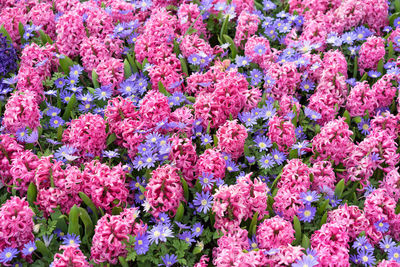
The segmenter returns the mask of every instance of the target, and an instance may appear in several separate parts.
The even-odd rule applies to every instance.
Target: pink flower
[[[25,198],[21,198],[13,196],[5,202],[0,208],[0,250],[2,250],[6,247],[11,247],[16,248],[19,250],[23,249],[24,245],[29,242],[34,241],[33,228],[34,225],[33,220],[34,213],[29,207],[29,205]]]
[[[335,189],[336,183],[336,178],[334,170],[330,161],[316,161],[311,169],[314,178],[312,183],[311,184],[311,188],[312,190],[321,192],[321,188],[327,187],[333,190]]]
[[[243,41],[247,41],[248,36],[252,36],[257,31],[258,27],[258,25],[260,22],[259,16],[255,14],[251,14],[248,10],[243,10],[240,14],[238,19],[238,23],[236,27],[236,32],[234,40],[235,45],[238,47],[243,47]]]
[[[168,98],[157,90],[150,90],[144,97],[141,103],[139,112],[141,119],[145,125],[149,128],[155,127],[158,123],[168,119],[170,116],[171,110],[168,102]]]
[[[279,102],[283,95],[293,96],[297,87],[301,80],[301,74],[297,70],[295,62],[289,62],[283,64],[275,63],[271,63],[267,73],[275,82],[272,87],[267,83],[264,84],[264,88],[268,91],[270,90],[270,94]]]
[[[237,159],[243,155],[244,151],[244,144],[246,139],[248,135],[246,129],[243,125],[237,123],[237,119],[232,121],[228,121],[218,129],[217,133],[218,141],[218,149],[223,152],[225,152],[231,155],[233,159]]]
[[[98,75],[98,80],[101,85],[104,86],[110,85],[113,89],[117,88],[124,78],[124,64],[121,59],[111,58],[109,58],[105,60],[100,62],[97,66],[95,70]]]
[[[203,154],[199,156],[196,167],[196,170],[197,176],[201,176],[204,173],[211,173],[215,179],[222,179],[225,177],[225,173],[226,163],[222,156],[222,154],[214,149],[207,149]]]
[[[361,48],[360,48],[358,60],[358,64],[360,71],[361,75],[362,74],[364,73],[366,69],[371,70],[376,70],[378,63],[385,55],[385,41],[383,38],[375,36],[370,36],[372,37],[368,37],[366,42],[362,44]]]
[[[71,122],[67,123],[68,127],[63,134],[63,142],[77,149],[79,154],[83,157],[86,157],[87,154],[91,154],[94,156],[101,156],[101,152],[106,148],[106,141],[107,137],[106,128],[106,124],[103,118],[99,115],[95,115],[88,113],[89,114],[82,115],[77,119],[72,120]]]
[[[72,246],[60,246],[60,250],[64,250],[62,254],[58,253],[55,254],[52,266],[57,267],[63,267],[71,265],[78,267],[88,267],[90,266],[86,259],[86,257],[78,247]]]
[[[364,116],[366,111],[368,111],[370,115],[374,114],[375,110],[378,106],[378,104],[375,91],[371,89],[367,82],[366,81],[362,82],[358,82],[351,90],[346,102],[346,109],[352,117],[359,116]]]
[[[0,173],[1,183],[6,184],[10,183],[9,182],[12,178],[10,171],[12,167],[12,161],[13,159],[18,157],[18,154],[23,152],[24,151],[24,147],[17,142],[15,138],[10,135],[6,134],[0,134]]]
[[[86,37],[86,33],[82,18],[83,17],[79,15],[74,11],[68,11],[61,16],[58,20],[56,27],[57,36],[56,43],[58,49],[60,53],[66,55],[70,57],[76,57],[79,53],[80,45],[84,37]]]
[[[152,176],[149,182],[146,187],[146,190],[144,194],[152,209],[151,212],[156,218],[160,212],[168,212],[174,216],[181,201],[185,201],[183,194],[183,190],[177,168],[170,165],[163,165],[152,172]]]
[[[278,216],[274,217],[266,220],[259,225],[257,229],[257,239],[260,248],[268,250],[275,248],[280,248],[280,247],[289,245],[294,239],[294,232],[295,232],[291,223]]]
[[[283,119],[282,117],[278,116],[274,116],[268,123],[269,130],[268,135],[272,143],[277,143],[279,150],[288,153],[290,149],[295,142],[296,141],[295,132],[295,128],[291,121]]]
[[[12,184],[15,189],[19,191],[21,195],[25,195],[27,191],[29,184],[34,181],[35,172],[37,167],[39,163],[38,158],[34,153],[29,150],[25,150],[15,154],[17,155],[12,160],[12,166],[10,170],[10,173],[12,177]]]
[[[192,143],[191,139],[185,138],[180,138],[177,136],[175,136],[170,139],[172,142],[171,147],[171,151],[169,154],[169,160],[175,163],[176,167],[182,171],[182,175],[185,180],[190,186],[194,186],[196,177],[195,176],[195,171],[193,167],[197,165],[196,164],[198,157],[196,153],[196,146]]]

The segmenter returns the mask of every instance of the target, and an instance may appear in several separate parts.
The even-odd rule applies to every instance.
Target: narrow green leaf
[[[235,44],[234,43],[234,42],[230,36],[226,34],[224,34],[223,37],[230,45],[231,54],[231,58],[235,59],[237,55],[238,51],[238,50]]]
[[[23,39],[24,41],[23,37],[25,30],[24,31],[24,26],[21,21],[20,23],[19,21],[18,28],[19,33],[22,41]]]
[[[10,43],[12,43],[12,40],[9,34],[5,28],[3,24],[0,28],[0,33],[1,33],[7,38]]]
[[[35,244],[37,248],[37,251],[45,257],[49,257],[51,256],[51,252],[50,251],[41,240],[37,240],[36,239]]]
[[[321,201],[317,210],[317,214],[321,215],[322,214],[325,212],[328,205],[329,204],[329,200],[328,199],[324,200],[322,203]]]
[[[36,203],[37,195],[37,190],[36,185],[32,182],[31,182],[28,187],[27,195],[27,199],[30,205],[30,206],[34,206],[35,201]]]
[[[122,208],[120,207],[113,207],[112,210],[112,215],[118,215],[122,212]]]
[[[358,58],[357,55],[354,59],[353,75],[353,78],[357,78],[358,70]]]
[[[125,59],[124,62],[124,75],[125,79],[128,79],[132,74],[131,66],[130,65],[127,59]]]
[[[366,80],[368,76],[368,75],[367,71],[366,74],[365,72],[360,81],[361,82],[362,82]]]
[[[384,58],[382,58],[378,63],[377,67],[377,71],[380,71],[378,72],[383,73],[384,67]]]
[[[175,40],[173,42],[173,47],[174,53],[178,56],[180,54],[180,50],[178,42]]]
[[[57,130],[57,139],[60,143],[61,142],[63,133],[63,127],[64,126],[60,125]]]
[[[99,88],[100,86],[98,80],[98,76],[94,68],[92,71],[92,80],[94,88]]]
[[[85,205],[91,209],[93,214],[94,220],[96,223],[98,219],[98,212],[96,207],[89,197],[83,192],[78,192],[79,196],[85,204]]]
[[[142,70],[146,68],[144,67],[148,64],[146,63],[149,63],[147,59],[148,58],[145,58],[142,63],[142,65],[140,69]]]
[[[168,97],[172,95],[168,92],[167,91],[164,86],[161,80],[160,82],[159,80],[158,84],[158,88],[161,93]]]
[[[227,35],[227,30],[229,18],[229,16],[225,16],[227,17],[225,18],[221,28],[220,36],[219,36],[222,42],[223,40],[224,42],[224,38],[223,38],[226,33]]]
[[[296,244],[299,244],[301,242],[302,234],[301,225],[299,220],[297,216],[295,215],[293,219],[293,221],[295,232]]]
[[[113,143],[116,139],[116,137],[115,133],[112,133],[112,134],[108,136],[107,141],[107,146],[108,146]]]
[[[351,124],[351,118],[349,113],[346,109],[343,114],[344,119],[345,117],[345,121],[349,126],[350,128]]]
[[[188,76],[189,76],[188,68],[187,65],[187,61],[186,59],[182,57],[182,58],[179,59],[181,64],[182,71]]]
[[[296,149],[292,149],[289,153],[289,159],[293,159],[298,158],[298,150]]]
[[[71,97],[69,102],[68,102],[67,106],[63,115],[63,119],[64,121],[68,121],[71,116],[71,113],[75,107],[75,106],[77,102],[75,94],[75,92]]]
[[[185,179],[181,177],[181,182],[184,192],[184,196],[187,201],[189,200],[189,191],[187,183]]]
[[[74,63],[68,56],[64,56],[64,57],[59,59],[60,66],[63,71],[66,75],[68,75],[70,71],[70,66],[71,68],[74,64]]]
[[[250,224],[249,229],[248,229],[251,236],[255,235],[256,233],[257,224],[258,220],[259,212],[256,212],[253,216],[252,220]]]
[[[217,138],[216,134],[213,135],[214,146],[217,147],[218,145],[218,136]]]
[[[310,248],[310,239],[306,236],[308,235],[303,234],[303,236],[301,246],[306,249],[309,248]]]
[[[327,210],[322,217],[320,222],[320,226],[321,228],[323,224],[324,225],[326,223],[327,219]]]
[[[181,201],[180,203],[175,216],[174,219],[174,221],[176,221],[180,222],[183,216],[184,212],[184,207]]]
[[[396,12],[400,12],[400,0],[395,0],[394,2],[395,10]]]
[[[338,196],[336,197],[341,198],[344,188],[345,183],[344,180],[345,179],[341,179],[338,183],[335,188],[335,196]]]
[[[79,206],[80,218],[84,224],[85,228],[85,232],[84,237],[87,241],[89,241],[94,232],[94,225],[87,211],[84,209],[80,207]]]
[[[79,216],[80,212],[77,206],[75,205],[70,209],[69,216],[69,220],[68,233],[71,234],[73,233],[74,234],[78,236],[80,235],[79,230]]]
[[[41,39],[44,44],[48,43],[50,44],[54,43],[53,42],[49,36],[45,33],[44,32],[43,30],[39,30],[39,34]]]
[[[122,267],[129,267],[129,266],[124,257],[120,256],[117,258],[119,259],[119,263],[120,263]]]

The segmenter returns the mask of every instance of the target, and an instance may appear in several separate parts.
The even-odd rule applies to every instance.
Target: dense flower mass
[[[0,0],[0,266],[197,266],[270,266],[310,267],[315,266],[400,266],[400,96],[400,0],[106,0],[100,1],[70,0]]]

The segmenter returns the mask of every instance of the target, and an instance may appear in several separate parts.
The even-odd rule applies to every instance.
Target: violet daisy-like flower
[[[7,263],[9,262],[18,255],[18,250],[16,248],[10,247],[6,247],[0,254],[0,262],[3,263]]]
[[[389,229],[389,224],[382,219],[374,223],[375,228],[380,232],[384,233],[388,231]]]
[[[358,253],[358,258],[361,264],[363,264],[365,266],[373,266],[375,264],[376,260],[375,256],[374,256],[372,251],[362,251]]]
[[[193,236],[198,237],[201,235],[204,229],[203,225],[199,222],[198,222],[196,223],[195,223],[191,229]]]
[[[177,262],[178,258],[173,254],[171,255],[167,254],[160,258],[163,260],[163,264],[159,264],[159,266],[164,266],[169,267],[173,265]]]
[[[262,136],[257,136],[254,140],[257,145],[258,148],[260,152],[263,151],[267,150],[267,149],[272,147],[272,144],[268,137]]]
[[[27,139],[29,135],[28,129],[26,128],[22,128],[18,130],[17,129],[16,136],[17,140],[20,142],[26,142]]]
[[[142,235],[137,235],[135,239],[135,250],[138,255],[142,255],[146,253],[148,251],[149,247],[149,242],[147,233]]]
[[[196,241],[195,240],[193,237],[193,234],[189,231],[185,231],[183,232],[179,234],[178,233],[178,238],[185,241],[186,242],[190,244]]]
[[[388,250],[388,258],[389,260],[393,260],[397,262],[398,263],[400,263],[400,247],[396,246],[394,246],[389,249]]]
[[[213,204],[213,198],[209,191],[206,192],[196,193],[196,195],[193,201],[193,203],[196,208],[197,212],[201,212],[205,214],[211,209],[211,205]]]
[[[202,189],[206,189],[211,190],[215,182],[215,180],[212,173],[204,172],[203,172],[201,176],[199,178],[200,183],[202,187]]]
[[[35,242],[32,241],[28,242],[28,243],[24,245],[24,247],[21,252],[24,256],[31,255],[36,249],[36,247]]]
[[[261,168],[266,169],[272,168],[276,163],[273,159],[272,155],[268,154],[269,155],[265,155],[260,158],[259,163],[261,166]]]
[[[80,242],[81,242],[79,236],[76,236],[76,235],[72,233],[73,234],[68,234],[63,237],[63,245],[68,246],[79,246]]]
[[[315,207],[308,205],[306,205],[306,206],[298,211],[299,219],[301,221],[307,222],[311,222],[314,218],[315,217],[316,209]]]
[[[303,203],[306,204],[310,204],[319,200],[320,196],[319,197],[316,191],[308,191],[306,192],[302,192],[300,195],[300,197]]]
[[[303,255],[301,259],[298,259],[294,264],[293,262],[292,267],[310,267],[318,265],[318,261],[314,258],[311,258],[307,255]]]
[[[366,119],[361,118],[361,122],[357,124],[358,128],[364,135],[368,135],[369,134],[370,124],[370,120],[368,119],[364,120]]]

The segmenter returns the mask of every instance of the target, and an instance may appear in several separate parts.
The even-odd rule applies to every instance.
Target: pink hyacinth
[[[346,123],[344,117],[339,118],[331,121],[322,127],[320,133],[316,135],[313,139],[312,146],[312,150],[315,155],[314,157],[318,160],[333,160],[336,165],[342,162],[350,153],[355,145],[350,137],[353,133],[349,128],[348,124]]]
[[[346,103],[346,109],[352,117],[359,116],[364,116],[367,110],[371,116],[375,111],[378,106],[376,95],[374,90],[372,90],[366,81],[362,82],[358,82],[351,90]]]
[[[13,159],[18,157],[18,155],[24,151],[24,150],[23,146],[18,143],[16,139],[12,136],[7,134],[0,134],[0,182],[7,185],[12,178],[13,177],[10,172],[12,167],[12,161]]]
[[[182,35],[183,35],[188,31],[189,27],[196,30],[199,35],[203,34],[204,36],[208,35],[206,27],[206,23],[203,20],[202,15],[201,17],[199,6],[193,3],[184,3],[179,6],[179,8],[177,13],[178,21],[178,27]]]
[[[265,70],[269,70],[271,62],[275,59],[273,54],[271,50],[269,41],[265,37],[261,37],[254,35],[250,37],[249,37],[245,45],[245,56],[249,58],[253,63],[259,64],[260,67]],[[263,53],[259,51],[256,51],[256,48],[262,49],[263,47],[265,50]]]
[[[225,176],[226,161],[223,158],[221,153],[214,149],[207,149],[203,154],[199,156],[196,167],[196,172],[198,176],[200,176],[204,173],[211,173],[215,179],[223,179]]]
[[[335,173],[331,163],[330,161],[318,161],[316,162],[315,162],[311,169],[314,178],[312,183],[311,184],[311,188],[313,191],[317,191],[321,192],[321,190],[325,187],[327,187],[333,190],[335,189],[336,179]]]
[[[360,71],[361,75],[362,74],[367,70],[376,70],[379,61],[384,58],[385,54],[385,42],[383,38],[374,36],[370,36],[372,37],[368,37],[366,42],[362,44],[362,45],[359,52],[358,64]]]
[[[383,181],[382,182],[381,186],[386,189],[386,191],[397,203],[400,199],[400,175],[397,168],[396,168],[387,173]]]
[[[283,95],[287,95],[291,96],[294,95],[296,89],[301,80],[301,74],[297,70],[295,62],[290,62],[282,64],[276,63],[271,63],[267,73],[275,82],[272,87],[265,82],[264,87],[268,91],[270,88],[270,93],[275,99],[279,101]]]
[[[41,28],[53,41],[56,37],[56,29],[55,14],[53,13],[52,6],[50,3],[42,3],[44,2],[36,4],[29,12],[28,14],[28,18],[31,22],[32,20],[33,25],[40,25],[43,27]]]
[[[214,51],[210,44],[196,34],[191,34],[193,35],[187,35],[183,37],[182,41],[179,46],[183,56],[186,58],[193,54],[197,54],[199,55],[204,53],[205,55],[210,56],[214,54]]]
[[[329,122],[335,118],[338,113],[339,109],[338,104],[339,106],[339,101],[334,94],[328,91],[328,92],[324,91],[326,92],[319,91],[321,92],[316,92],[310,97],[309,102],[309,108],[321,114],[321,118],[317,122],[322,125],[323,125]]]
[[[240,14],[238,19],[238,23],[236,27],[236,32],[234,40],[235,45],[238,47],[243,47],[243,41],[245,41],[246,40],[248,36],[252,36],[257,31],[258,27],[258,25],[260,22],[259,16],[255,14],[251,14],[248,10],[243,10]]]
[[[159,82],[163,84],[166,90],[171,93],[181,91],[181,86],[175,86],[175,84],[180,82],[183,78],[181,68],[181,64],[178,58],[174,54],[170,55],[170,56],[158,61],[157,64],[152,67],[149,71],[149,75],[153,90],[158,90]]]
[[[20,92],[16,91],[18,92],[13,93],[7,102],[2,123],[8,132],[15,134],[19,130],[24,129],[28,127],[33,130],[37,129],[40,124],[40,111],[35,101],[35,94],[30,92]]]
[[[124,64],[122,60],[121,59],[113,58],[109,58],[105,60],[100,62],[97,66],[95,70],[98,76],[98,80],[99,82],[102,86],[106,86],[108,85],[115,89],[119,87],[119,84],[123,81],[124,77]]]
[[[0,250],[2,250],[6,247],[11,247],[16,248],[19,250],[23,249],[24,245],[34,240],[33,229],[34,225],[33,220],[34,213],[29,207],[29,205],[25,198],[21,198],[13,196],[5,202],[0,208]]]
[[[282,117],[278,116],[274,116],[268,123],[269,130],[268,135],[272,143],[276,142],[280,151],[288,152],[289,150],[295,142],[296,141],[295,132],[295,128],[291,121],[283,119]]]
[[[197,165],[196,164],[198,157],[196,153],[196,146],[192,143],[191,139],[185,138],[180,138],[177,136],[175,136],[170,139],[172,141],[170,154],[168,159],[175,163],[176,167],[182,171],[182,175],[185,180],[190,186],[194,186],[195,182],[195,171],[193,167]]]
[[[127,209],[119,215],[113,215],[107,214],[98,221],[95,229],[95,233],[93,237],[91,251],[91,259],[97,264],[105,262],[116,264],[119,256],[126,257],[128,252],[126,249],[126,242],[128,242],[130,235],[135,236],[139,234],[144,234],[147,228],[143,223],[136,220],[138,216],[138,208],[130,208]]]
[[[60,53],[66,55],[70,57],[76,57],[79,53],[80,45],[84,37],[86,37],[86,33],[82,17],[73,11],[69,11],[65,13],[58,19],[56,27],[57,36],[56,43],[58,49]]]
[[[86,259],[86,257],[79,248],[80,247],[74,246],[60,246],[60,250],[63,250],[62,254],[58,253],[55,254],[54,257],[52,264],[53,267],[60,267],[71,266],[71,265],[75,267],[88,267],[90,266]]]
[[[397,90],[397,89],[392,83],[394,79],[395,81],[395,76],[392,74],[386,74],[376,82],[372,87],[376,100],[378,103],[378,107],[385,107],[390,106],[396,94]]]
[[[292,224],[288,221],[278,216],[274,217],[266,220],[259,225],[257,229],[257,240],[259,244],[259,247],[265,249],[269,250],[275,248],[279,248],[282,246],[286,246],[290,244],[294,239],[294,230]]]
[[[349,259],[349,236],[344,225],[333,222],[322,225],[321,229],[314,232],[311,237],[311,247],[316,251],[318,256],[318,260],[321,266],[330,266],[333,262],[337,264],[337,266],[341,266],[345,267],[350,266]]]
[[[225,152],[231,155],[233,159],[237,159],[243,155],[244,151],[244,144],[246,139],[248,135],[246,129],[243,125],[237,123],[237,119],[232,121],[228,121],[218,129],[217,133],[218,143],[218,149],[223,152]]]
[[[25,150],[15,154],[17,155],[12,160],[12,166],[10,170],[10,174],[12,177],[12,184],[14,187],[14,189],[19,191],[21,195],[25,195],[27,191],[29,184],[34,181],[35,172],[38,165],[38,158],[31,150]]]
[[[156,218],[160,212],[168,212],[174,216],[181,201],[184,201],[183,190],[177,168],[170,165],[165,165],[158,168],[152,172],[152,176],[149,182],[146,187],[146,190],[144,194],[152,209],[151,212]]]
[[[212,208],[213,212],[215,212],[215,222],[214,227],[217,229],[222,229],[228,231],[240,226],[240,223],[245,220],[252,218],[253,214],[257,212],[259,213],[259,220],[269,213],[266,211],[267,205],[267,189],[266,185],[256,178],[253,183],[250,178],[251,173],[243,177],[239,178],[238,183],[230,186],[224,185],[220,186],[214,195],[214,204]]]
[[[106,128],[106,124],[103,118],[99,115],[94,115],[90,113],[83,115],[78,118],[73,120],[69,123],[67,123],[68,127],[63,134],[63,142],[77,149],[80,156],[84,157],[88,154],[95,156],[100,156],[102,151],[106,148],[106,141],[107,137]]]
[[[91,199],[96,206],[110,213],[114,207],[118,207],[123,205],[127,202],[128,192],[127,186],[125,183],[125,172],[120,164],[111,168],[107,165],[94,160],[90,162],[85,163],[85,168],[83,172],[83,176],[84,186],[83,191],[86,195],[91,196]]]
[[[146,126],[149,128],[155,127],[158,123],[168,119],[171,112],[167,97],[158,91],[156,90],[150,90],[144,97],[141,103],[139,113],[144,124]]]

